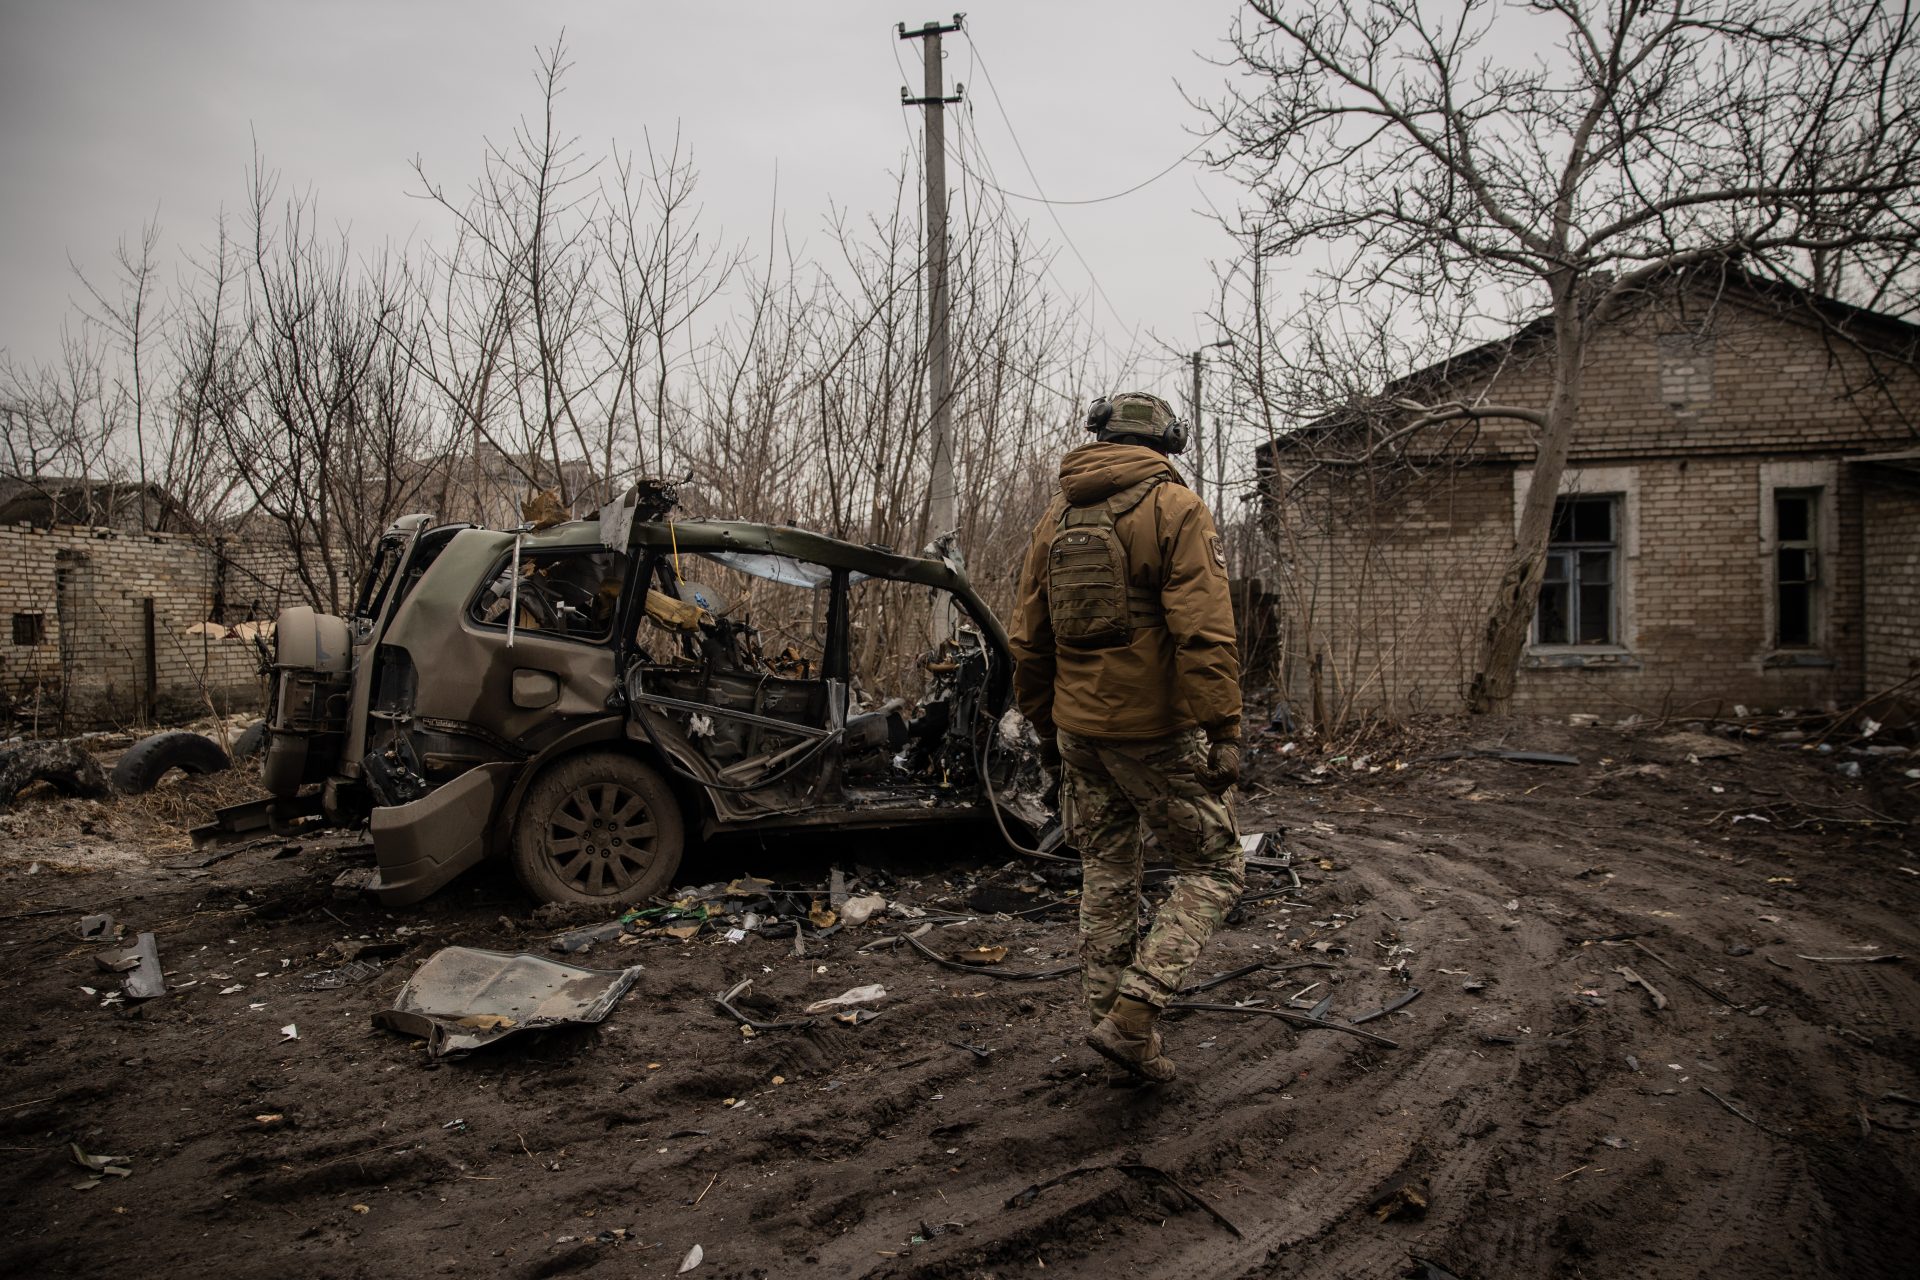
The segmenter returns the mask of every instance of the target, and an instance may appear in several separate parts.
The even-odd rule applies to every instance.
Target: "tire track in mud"
[[[1365,1218],[1364,1207],[1390,1178],[1433,1164],[1432,1149],[1461,1146],[1494,1128],[1503,1064],[1473,1052],[1459,1027],[1423,1028],[1398,1051],[1348,1047],[1305,1033],[1287,1065],[1306,1072],[1308,1083],[1289,1101],[1232,1109],[1229,1102],[1272,1078],[1273,1066],[1240,1058],[1231,1070],[1212,1070],[1179,1100],[1170,1100],[1162,1119],[1215,1116],[1214,1127],[1234,1134],[1228,1140],[1203,1133],[1157,1146],[1152,1159],[1229,1212],[1244,1235],[1236,1240],[1210,1228],[1161,1243],[1156,1260],[1131,1269],[1147,1277],[1207,1274],[1381,1274],[1404,1259],[1405,1242],[1391,1236],[1330,1240],[1341,1223]],[[1367,916],[1339,932],[1357,956],[1370,959],[1378,934],[1392,932],[1401,937],[1479,935],[1532,955],[1551,951],[1559,941],[1546,930],[1500,933],[1489,898],[1468,905],[1490,908],[1479,918],[1467,911],[1419,912],[1380,924],[1400,912],[1414,912],[1415,897],[1438,884],[1369,869],[1358,874],[1342,901],[1365,900]],[[993,1247],[969,1249],[965,1259],[976,1267],[1016,1262],[1042,1240],[1080,1233],[1112,1212],[1117,1202],[1110,1188],[1089,1186],[1079,1194],[1050,1189],[1057,1202]],[[1272,1197],[1220,1192],[1221,1181],[1204,1179],[1234,1155],[1246,1170],[1249,1148],[1281,1153],[1281,1167],[1255,1158],[1254,1166],[1274,1169],[1284,1190]],[[1448,1163],[1431,1184],[1457,1203],[1455,1192],[1478,1180],[1497,1150],[1489,1145],[1476,1161]],[[1361,1141],[1344,1122],[1298,1134],[1303,1111],[1316,1121],[1352,1114],[1372,1120]],[[1295,1270],[1322,1252],[1341,1257],[1333,1270]],[[1451,1119],[1441,1127],[1418,1120],[1436,1100]],[[1404,857],[1413,847],[1387,842],[1388,854]],[[1285,1271],[1267,1270],[1284,1259]]]
[[[1920,994],[1909,964],[1817,966],[1793,957],[1915,950],[1920,886],[1892,872],[1894,840],[1708,819],[1740,797],[1744,765],[1615,780],[1590,800],[1591,776],[1475,761],[1456,771],[1485,775],[1481,802],[1429,791],[1416,772],[1280,795],[1311,910],[1264,905],[1208,948],[1203,973],[1264,958],[1309,959],[1316,939],[1345,947],[1336,971],[1250,976],[1218,989],[1222,999],[1283,998],[1319,977],[1341,1017],[1381,1003],[1401,981],[1381,968],[1404,958],[1422,999],[1369,1027],[1401,1042],[1395,1051],[1253,1015],[1190,1015],[1167,1030],[1184,1079],[1168,1091],[1115,1090],[1084,1045],[1073,980],[1021,986],[939,971],[908,955],[857,954],[858,933],[829,940],[802,964],[766,945],[646,944],[647,979],[598,1033],[526,1039],[429,1072],[412,1044],[365,1031],[365,1014],[390,992],[275,997],[273,1025],[300,1018],[299,1049],[256,1045],[205,988],[174,1006],[198,1017],[103,1043],[99,1010],[58,1006],[77,969],[33,972],[43,953],[27,950],[13,989],[42,1001],[3,1059],[30,1096],[59,1093],[60,1124],[132,1138],[143,1230],[178,1229],[142,1245],[47,1166],[21,1164],[1,1263],[26,1273],[121,1274],[135,1257],[158,1280],[205,1272],[206,1232],[250,1234],[236,1274],[368,1274],[405,1267],[519,1275],[669,1275],[691,1242],[706,1246],[701,1274],[1000,1277],[1048,1272],[1081,1277],[1395,1277],[1416,1253],[1467,1277],[1900,1275],[1920,1243],[1907,1209],[1920,1194],[1914,1111],[1880,1095],[1918,1096]],[[881,981],[895,996],[878,1022],[744,1038],[708,997],[743,975],[780,1014],[854,984]],[[281,911],[271,927],[225,913],[167,937],[168,960],[237,936],[240,953],[285,956],[331,944],[333,922]],[[1037,966],[1071,951],[1070,921],[1039,926],[988,920],[935,937],[1008,943]],[[428,906],[446,941],[539,947],[489,907]],[[1231,1219],[1238,1238],[1162,1181],[1106,1169],[1007,1203],[1046,1178],[1126,1158],[1163,1170]],[[1367,1208],[1390,1182],[1409,1174],[1427,1188],[1425,1218],[1379,1222]],[[1661,1012],[1613,971],[1626,963],[1657,984],[1672,1002]],[[251,1114],[286,1109],[288,1130],[254,1133]],[[1705,1083],[1767,1127],[1747,1123],[1698,1090]],[[41,1142],[54,1120],[21,1121],[19,1143]],[[1725,993],[1736,1011],[1680,979],[1683,972]],[[1629,933],[1674,966],[1662,966],[1614,935]],[[979,1062],[952,1040],[992,1047]]]

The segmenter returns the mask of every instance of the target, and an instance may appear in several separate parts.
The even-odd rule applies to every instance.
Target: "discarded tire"
[[[131,795],[143,794],[151,790],[164,775],[176,767],[189,773],[202,774],[224,770],[232,765],[228,755],[216,742],[200,734],[177,731],[152,735],[137,742],[124,753],[112,770],[111,781],[116,791]]]
[[[44,781],[68,794],[95,797],[107,794],[107,781],[97,761],[78,743],[71,741],[30,742],[0,753],[0,809],[9,806],[19,791],[35,781]]]
[[[232,750],[232,757],[234,761],[248,760],[260,753],[265,744],[266,721],[256,722],[243,731],[235,741]]]

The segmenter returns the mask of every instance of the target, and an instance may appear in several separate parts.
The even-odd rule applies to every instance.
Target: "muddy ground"
[[[264,844],[206,868],[183,867],[179,838],[148,809],[33,797],[6,819],[0,865],[3,965],[0,1273],[22,1276],[671,1275],[697,1243],[703,1276],[1004,1276],[1617,1277],[1908,1276],[1920,1249],[1920,1040],[1920,853],[1911,760],[1872,759],[1859,782],[1813,754],[1760,742],[1724,758],[1685,738],[1514,723],[1505,744],[1576,753],[1573,768],[1473,758],[1396,767],[1434,743],[1379,744],[1362,774],[1266,753],[1240,808],[1247,829],[1283,826],[1304,886],[1250,905],[1203,957],[1196,979],[1260,961],[1334,967],[1249,973],[1201,998],[1278,1004],[1316,980],[1340,1022],[1419,986],[1419,999],[1364,1026],[1397,1048],[1255,1014],[1189,1013],[1167,1028],[1182,1079],[1166,1089],[1120,1088],[1082,1042],[1074,978],[1024,983],[942,969],[907,948],[861,950],[906,924],[881,919],[807,943],[705,934],[596,947],[582,962],[646,969],[603,1026],[510,1037],[461,1061],[431,1062],[420,1044],[369,1021],[432,950],[447,944],[544,951],[563,923],[534,911],[503,875],[471,878],[415,910],[334,897],[333,877],[366,857],[347,841]],[[1071,877],[1010,864],[981,838],[872,837],[797,845],[719,844],[689,865],[687,884],[749,872],[800,888],[826,885],[830,868],[932,916],[1023,910],[939,924],[922,940],[942,953],[1006,944],[1001,974],[1072,962]],[[73,933],[79,915],[100,910],[156,934],[173,991],[136,1007],[101,1005],[116,984]],[[745,1036],[711,997],[747,976],[760,1019],[867,982],[888,989],[877,1020]],[[304,991],[337,942],[363,937],[405,944],[365,986]],[[87,1187],[67,1145],[125,1157],[131,1175]],[[1271,893],[1286,877],[1253,874],[1249,892]]]

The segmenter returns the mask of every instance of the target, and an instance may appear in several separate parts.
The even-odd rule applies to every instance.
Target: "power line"
[[[989,66],[969,31],[964,31],[964,35],[986,81],[997,109],[1033,186],[1044,197],[1044,189],[1027,156],[1000,97]],[[1058,230],[1087,275],[1095,290],[1123,331],[1128,332],[1131,344],[1138,346],[1138,325],[1129,327],[1107,294],[1100,281],[1055,211],[1055,203],[1045,199],[1044,205]]]
[[[1150,177],[1120,191],[1097,197],[1081,199],[1060,199],[1010,190],[988,181],[976,174],[968,174],[1001,195],[1037,203],[1061,206],[1082,206],[1099,204],[1122,198],[1145,188],[1172,172],[1198,153],[1216,135],[1210,134],[1170,164]]]
[[[1116,375],[1128,369],[1136,362],[1133,354],[1121,355],[1111,344],[1098,320],[1085,291],[1069,288],[1054,269],[1053,260],[1058,247],[1048,245],[1049,252],[1035,254],[1043,274],[1067,301],[1087,332],[1104,351],[1108,362]],[[986,156],[975,125],[968,118],[963,138],[971,140],[974,149],[987,173],[993,174],[991,162]],[[1028,225],[1025,219],[1017,216],[1003,199],[997,203],[997,216],[1024,227]],[[984,190],[999,191],[997,184],[970,173]],[[1132,339],[1137,350],[1138,337],[1136,332]]]

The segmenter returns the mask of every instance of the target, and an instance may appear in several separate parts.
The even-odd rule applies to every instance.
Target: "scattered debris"
[[[1007,947],[982,945],[960,953],[951,958],[962,964],[973,966],[985,966],[996,965],[1004,961],[1008,952]]]
[[[1080,971],[1080,966],[1076,964],[1043,970],[1007,971],[966,963],[943,956],[927,947],[919,940],[917,934],[895,935],[925,957],[944,967],[969,972],[974,972],[1005,981],[1032,981],[1053,979]]]
[[[611,941],[626,935],[627,927],[624,919],[562,934],[551,942],[552,949],[561,953],[570,954],[589,951],[596,942]]]
[[[1388,1038],[1360,1030],[1350,1025],[1320,1019],[1296,1010],[1246,1005],[1224,1004],[1178,1000],[1167,1006],[1171,1010],[1264,1015],[1276,1017],[1300,1025],[1337,1031],[1390,1048],[1399,1048],[1398,1043]]]
[[[1474,758],[1486,758],[1516,763],[1565,766],[1577,766],[1582,762],[1578,757],[1566,754],[1538,751],[1470,747],[1445,751],[1425,757],[1415,763],[1442,762]]]
[[[1819,956],[1797,955],[1797,958],[1815,963],[1828,964],[1855,964],[1900,962],[1904,957],[1896,952],[1861,956]]]
[[[297,985],[299,989],[307,991],[335,990],[362,984],[381,974],[384,970],[381,965],[369,961],[351,960],[345,965],[317,971],[302,978]]]
[[[1629,983],[1641,987],[1651,996],[1655,1010],[1665,1010],[1669,1004],[1668,998],[1652,984],[1630,967],[1622,965],[1616,967],[1615,971]]]
[[[1689,763],[1698,763],[1703,760],[1730,758],[1744,754],[1745,748],[1734,742],[1702,733],[1687,732],[1666,735],[1654,740],[1660,745],[1668,748],[1685,757]]]
[[[714,997],[715,1003],[741,1025],[757,1033],[791,1029],[812,1025],[812,1018],[781,1021],[758,1021],[740,1012],[732,1002],[748,992],[752,985],[752,979],[746,979],[738,983],[723,994]]]
[[[284,1026],[280,1029],[283,1043],[300,1039],[296,1025],[291,1023]]]
[[[155,935],[150,932],[141,932],[132,946],[121,950],[98,953],[96,960],[100,967],[112,972],[124,973],[123,992],[128,999],[153,999],[166,993],[166,982],[159,957]]]
[[[536,956],[449,946],[429,957],[397,994],[393,1008],[374,1014],[375,1024],[406,1034],[425,1038],[430,1056],[468,1052],[514,1032],[572,1023],[599,1023],[642,974],[642,965],[613,971],[579,968]]]
[[[89,1189],[100,1184],[108,1176],[123,1178],[131,1176],[131,1157],[119,1155],[95,1155],[87,1153],[78,1144],[70,1143],[69,1148],[72,1162],[89,1172],[90,1176],[73,1185],[75,1190]]]
[[[696,1243],[686,1253],[678,1267],[676,1274],[685,1274],[700,1266],[704,1258],[704,1251],[702,1246]]]
[[[1403,1007],[1419,997],[1423,993],[1420,987],[1411,987],[1385,1005],[1352,1017],[1348,1020],[1350,1024],[1359,1025],[1385,1016]]]
[[[1368,1210],[1378,1221],[1415,1221],[1425,1217],[1429,1206],[1429,1191],[1424,1182],[1416,1177],[1408,1176],[1397,1180],[1369,1204]]]
[[[849,989],[837,996],[816,1001],[806,1006],[804,1011],[809,1014],[818,1013],[845,1006],[872,1004],[886,999],[888,994],[881,984],[870,984]]]
[[[79,938],[84,941],[99,942],[117,940],[124,935],[125,927],[117,922],[111,914],[95,914],[82,917],[77,926]]]

